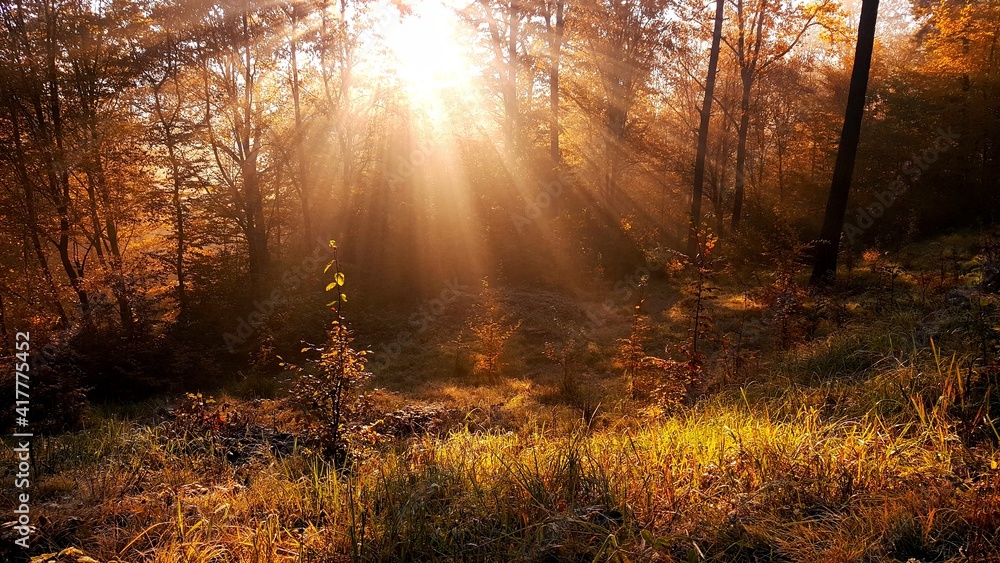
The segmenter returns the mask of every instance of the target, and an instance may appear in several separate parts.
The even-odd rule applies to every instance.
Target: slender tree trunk
[[[297,55],[298,45],[298,7],[294,4],[291,8],[290,53],[290,58],[292,79],[291,83],[295,123],[295,132],[294,136],[298,174],[298,181],[303,221],[302,226],[304,245],[304,249],[313,243],[310,201],[311,189],[307,175],[307,166],[304,148],[304,131],[300,100],[300,94],[301,86],[299,78]]]
[[[185,220],[182,195],[184,182],[184,177],[180,161],[180,157],[177,153],[177,140],[173,130],[172,119],[168,119],[164,113],[160,96],[162,86],[171,75],[176,80],[173,52],[173,36],[167,38],[170,47],[168,64],[171,64],[163,81],[153,86],[153,109],[163,133],[163,143],[166,149],[172,182],[171,202],[173,207],[176,244],[174,251],[174,272],[177,279],[177,294],[179,313],[182,317],[187,309],[187,300],[184,257],[186,249]],[[178,94],[178,104],[180,99]]]
[[[340,28],[341,34],[339,104],[338,109],[340,117],[338,125],[340,129],[339,134],[339,139],[343,164],[342,172],[343,194],[345,198],[349,198],[353,187],[355,171],[354,152],[354,140],[351,119],[351,90],[353,79],[353,55],[348,40],[349,32],[347,16],[348,0],[340,0]]]
[[[93,245],[98,258],[99,263],[103,268],[106,263],[103,244],[102,240],[104,231],[99,218],[98,213],[99,204],[98,203],[96,189],[92,176],[88,176],[85,188],[89,205],[89,217],[93,233],[93,237],[88,237]]]
[[[45,12],[47,32],[46,41],[48,95],[49,110],[52,122],[55,154],[51,161],[50,176],[50,188],[56,201],[56,209],[59,219],[59,237],[57,245],[61,262],[71,286],[78,296],[85,319],[89,319],[90,313],[89,295],[83,285],[82,274],[69,256],[69,238],[71,226],[69,210],[71,198],[68,166],[66,162],[57,63],[57,49],[55,37],[57,31],[55,7],[46,3]]]
[[[830,283],[835,277],[840,243],[860,137],[869,77],[877,18],[879,0],[863,0],[855,57],[843,127],[823,224],[816,246],[815,262],[811,282],[815,285]]]
[[[184,257],[186,248],[185,221],[182,197],[183,180],[172,134],[167,127],[165,134],[168,139],[167,146],[172,178],[172,202],[175,219],[176,243],[174,260],[175,274],[177,278],[178,306],[182,316],[187,308],[187,301]]]
[[[720,48],[725,0],[717,0],[713,36],[706,82],[704,99],[700,112],[700,121],[694,177],[692,204],[688,245],[688,253],[692,258],[700,252],[699,238],[703,189],[711,112]]]
[[[339,147],[342,167],[341,174],[341,192],[345,198],[350,196],[353,173],[352,143],[349,118],[350,107],[351,57],[347,43],[349,31],[347,19],[348,0],[337,2],[339,13],[332,16],[329,11],[330,2],[323,0],[320,4],[320,24],[319,63],[324,93],[327,103],[327,109],[336,131],[337,142]],[[339,37],[334,58],[330,53],[330,37],[335,34]],[[339,68],[334,69],[335,63],[330,60],[339,57]],[[339,85],[335,88],[331,86],[335,81],[335,76],[339,76]]]
[[[69,239],[70,225],[68,209],[69,205],[69,198],[67,189],[60,197],[60,201],[56,207],[59,218],[59,236],[57,247],[61,263],[72,287],[80,303],[85,318],[89,318],[90,309],[89,296],[86,290],[83,286],[82,273],[78,271],[69,254]]]
[[[515,149],[518,125],[517,74],[517,41],[519,33],[519,0],[511,0],[508,11],[508,59],[506,83],[507,92],[504,97],[505,107],[505,144],[509,157],[513,158]]]
[[[617,196],[619,179],[622,166],[622,147],[625,138],[628,115],[625,106],[625,89],[617,86],[612,87],[612,94],[608,110],[608,119],[607,123],[608,129],[605,140],[605,149],[607,160],[607,165],[605,181],[605,192],[609,202],[613,202]]]
[[[708,181],[711,188],[708,198],[711,203],[714,214],[716,235],[720,237],[725,236],[725,223],[724,190],[728,183],[727,170],[729,147],[728,126],[723,129],[722,142],[717,144],[717,153],[714,164],[708,174]]]
[[[550,94],[550,158],[555,167],[561,162],[560,140],[559,109],[560,92],[559,87],[561,51],[565,26],[564,14],[565,2],[561,0],[557,0],[554,4],[555,14],[555,22],[551,22],[551,13],[546,23],[549,28],[550,58],[549,76]]]
[[[745,178],[747,151],[747,139],[749,131],[750,107],[750,98],[753,81],[753,76],[744,70],[742,80],[741,115],[738,131],[738,137],[736,161],[736,171],[732,226],[733,232],[737,231],[740,225],[745,194]]]

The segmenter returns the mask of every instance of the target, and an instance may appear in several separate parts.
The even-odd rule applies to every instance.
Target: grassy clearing
[[[265,456],[242,468],[229,465],[210,439],[192,448],[193,440],[161,436],[156,428],[125,427],[121,422],[61,442],[60,459],[79,447],[80,463],[44,478],[38,490],[52,538],[86,547],[93,556],[126,561],[253,561],[358,559],[371,560],[581,560],[585,559],[862,560],[889,558],[940,560],[966,555],[989,556],[997,547],[988,532],[1000,523],[1000,481],[990,467],[997,454],[967,450],[943,420],[931,417],[921,424],[905,414],[826,418],[810,393],[792,391],[779,403],[753,405],[745,395],[704,401],[685,415],[662,421],[623,420],[596,431],[581,423],[562,426],[533,420],[531,432],[457,430],[442,438],[421,437],[406,445],[364,458],[349,475],[338,474],[328,463],[300,451],[284,457]]]
[[[429,333],[418,354],[408,355],[381,382],[375,401],[383,412],[418,403],[431,410],[435,428],[364,446],[349,471],[339,471],[294,440],[295,426],[283,401],[226,398],[229,433],[195,430],[133,410],[125,416],[97,412],[89,430],[36,441],[37,554],[51,554],[70,547],[84,550],[36,560],[79,561],[83,552],[98,561],[188,562],[353,561],[934,561],[997,560],[1000,549],[1000,436],[994,422],[1000,397],[995,370],[976,362],[977,344],[964,333],[969,308],[947,302],[948,288],[922,299],[917,284],[897,280],[895,287],[858,290],[859,273],[843,298],[845,315],[791,346],[776,348],[768,309],[724,285],[713,315],[719,342],[741,331],[748,349],[761,350],[742,372],[727,372],[729,346],[715,343],[699,399],[668,418],[646,399],[628,400],[608,343],[589,342],[574,368],[581,391],[569,397],[559,389],[560,367],[542,358],[530,336],[512,339],[511,361],[495,383],[453,368],[447,345],[455,335]],[[527,310],[525,328],[542,341],[557,331]],[[658,321],[656,339],[684,326],[666,315]],[[623,330],[624,322],[600,327],[608,335]],[[425,363],[436,374],[425,381],[417,375]]]

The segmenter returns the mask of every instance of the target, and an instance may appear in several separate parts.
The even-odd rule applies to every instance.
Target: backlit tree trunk
[[[750,110],[750,98],[753,82],[751,78],[744,76],[742,83],[741,108],[741,116],[738,129],[738,136],[736,160],[736,171],[732,226],[734,232],[739,229],[745,195],[745,181],[747,150],[747,140],[749,132]]]
[[[546,21],[550,53],[549,76],[550,98],[550,158],[554,166],[561,162],[560,144],[559,108],[560,92],[559,79],[561,52],[565,27],[564,11],[565,7],[565,1],[559,0],[552,3]],[[554,9],[554,14],[550,12]]]
[[[855,57],[844,123],[823,224],[816,247],[815,263],[811,281],[815,285],[829,283],[835,278],[841,237],[845,218],[859,141],[869,78],[878,10],[880,0],[863,0]]]
[[[700,112],[700,120],[694,177],[692,204],[688,245],[688,254],[692,257],[699,253],[699,235],[701,220],[701,212],[706,159],[708,147],[708,137],[711,113],[720,48],[724,9],[724,0],[717,0],[714,24],[714,29],[705,88],[704,100]]]
[[[302,212],[302,229],[304,245],[304,249],[313,243],[310,203],[311,187],[309,183],[308,172],[304,146],[304,137],[305,133],[301,107],[301,84],[299,74],[298,51],[298,38],[300,13],[301,7],[297,4],[293,4],[288,7],[287,13],[290,19],[289,41],[291,73],[291,86],[294,112],[295,128],[293,137],[297,163],[298,181],[297,185],[299,193]]]

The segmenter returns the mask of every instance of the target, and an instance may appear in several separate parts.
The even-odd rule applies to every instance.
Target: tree
[[[288,19],[288,37],[290,72],[290,77],[294,114],[294,128],[292,133],[297,172],[295,185],[298,191],[302,210],[302,234],[305,248],[313,242],[312,227],[312,218],[310,206],[311,200],[311,185],[309,181],[308,168],[304,145],[306,130],[304,122],[301,98],[302,88],[302,82],[300,78],[299,63],[300,26],[307,13],[307,6],[305,2],[297,1],[287,3],[281,6],[283,12]]]
[[[841,239],[859,142],[869,79],[878,11],[879,0],[863,0],[857,43],[844,122],[823,224],[817,244],[811,283],[817,285],[831,282],[835,276]]]
[[[4,4],[0,11],[4,16],[4,72],[3,99],[9,121],[8,133],[23,204],[23,215],[36,259],[50,287],[53,303],[63,323],[67,323],[69,317],[59,301],[57,284],[49,268],[42,240],[54,245],[67,279],[78,300],[85,319],[90,319],[91,296],[84,279],[85,262],[75,251],[76,220],[75,195],[71,181],[72,135],[67,118],[67,91],[72,83],[67,76],[66,52],[69,35],[70,6],[51,0],[41,0],[37,2]],[[51,212],[55,215],[50,221],[42,212]],[[57,234],[50,233],[49,228],[56,228]]]
[[[688,253],[692,258],[700,252],[699,235],[701,229],[701,209],[705,171],[705,164],[708,148],[708,136],[720,48],[723,22],[725,0],[717,0],[712,41],[703,101],[700,111],[700,120],[694,177],[688,246]]]
[[[560,98],[559,81],[561,55],[565,32],[565,2],[561,0],[545,0],[544,7],[546,32],[549,54],[550,123],[550,158],[554,166],[559,165],[561,158],[559,136],[560,132],[559,109]]]
[[[344,197],[349,198],[358,172],[356,151],[357,135],[354,122],[357,118],[354,114],[353,93],[355,78],[356,52],[361,31],[358,27],[353,4],[360,3],[352,0],[335,0],[336,8],[331,8],[331,0],[320,0],[317,6],[320,22],[315,44],[323,95],[319,110],[326,119],[326,124],[334,136],[340,149],[341,179],[341,189]]]
[[[73,123],[76,164],[72,180],[82,188],[80,206],[85,209],[90,223],[89,232],[85,221],[81,221],[80,228],[97,256],[98,273],[116,302],[121,328],[125,334],[133,335],[135,327],[133,304],[134,286],[126,264],[125,252],[130,236],[144,216],[136,206],[142,195],[137,186],[148,184],[142,167],[147,160],[134,118],[119,108],[131,103],[132,85],[138,77],[137,67],[133,62],[132,38],[140,22],[138,6],[129,1],[81,8],[67,13],[67,39],[64,47],[74,105]]]
[[[186,254],[189,243],[188,216],[186,201],[197,176],[198,166],[188,154],[196,145],[196,135],[201,118],[197,97],[197,83],[188,71],[193,64],[195,32],[183,26],[188,14],[183,7],[166,4],[156,7],[152,14],[157,24],[151,28],[146,40],[143,65],[143,73],[148,90],[147,105],[151,105],[151,127],[154,144],[162,146],[166,153],[166,166],[169,177],[170,214],[173,221],[174,239],[172,262],[176,283],[179,313],[183,314],[188,304]]]
[[[50,304],[56,312],[62,326],[69,325],[69,317],[60,299],[58,286],[48,262],[45,227],[40,218],[40,207],[43,203],[38,193],[45,191],[45,184],[40,182],[38,170],[42,165],[40,161],[48,158],[46,129],[36,125],[44,122],[43,96],[44,82],[41,62],[37,57],[34,29],[40,26],[40,17],[21,4],[8,4],[4,1],[0,10],[4,28],[0,74],[0,104],[3,110],[0,120],[4,120],[2,143],[4,168],[11,176],[8,191],[10,215],[5,216],[5,223],[16,218],[22,227],[23,237],[42,274]]]
[[[829,11],[830,0],[825,0],[819,4],[806,6],[782,0],[733,0],[736,12],[734,37],[724,37],[723,41],[732,52],[740,78],[741,90],[739,120],[737,139],[735,186],[732,219],[732,227],[734,231],[738,229],[741,221],[746,181],[747,144],[751,117],[751,95],[755,85],[762,75],[783,58],[799,43],[811,27],[818,24],[820,16]]]
[[[275,118],[274,45],[273,38],[275,14],[265,5],[258,5],[251,0],[235,0],[220,7],[210,9],[207,18],[208,31],[201,55],[204,86],[205,125],[215,165],[216,196],[222,201],[222,208],[237,225],[247,244],[249,271],[253,292],[259,293],[263,291],[270,265],[269,227],[264,208],[268,192],[276,192],[277,186],[267,184],[267,176],[261,166],[271,160],[266,139],[272,132],[272,123]]]
[[[640,96],[647,87],[653,74],[655,65],[667,40],[668,21],[666,15],[667,3],[662,0],[632,0],[620,1],[594,0],[585,4],[587,15],[586,41],[591,64],[595,67],[599,87],[593,108],[599,117],[603,152],[603,179],[601,188],[606,199],[613,202],[618,197],[619,184],[627,163],[628,151],[637,135],[634,113]]]
[[[528,8],[522,0],[480,0],[482,11],[480,17],[486,25],[490,44],[494,59],[495,71],[498,78],[498,88],[502,100],[503,112],[502,127],[506,157],[509,160],[513,158],[520,126],[518,80],[521,55],[520,47],[524,32],[524,20],[530,15]]]

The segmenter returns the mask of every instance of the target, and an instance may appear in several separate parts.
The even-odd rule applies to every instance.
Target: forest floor
[[[34,441],[32,516],[37,527],[31,561],[169,562],[372,561],[1000,561],[1000,405],[997,296],[990,292],[995,255],[979,235],[955,235],[887,256],[871,252],[824,298],[806,292],[801,272],[758,277],[748,285],[725,273],[714,276],[706,305],[705,369],[677,404],[655,400],[656,369],[641,372],[631,393],[616,358],[617,339],[627,337],[636,296],[619,292],[607,303],[587,302],[543,291],[509,291],[504,295],[513,319],[524,321],[508,344],[502,373],[491,379],[475,373],[459,332],[471,298],[461,297],[439,308],[415,336],[403,332],[404,318],[374,334],[375,342],[402,344],[378,370],[365,411],[352,427],[354,459],[347,471],[338,470],[297,440],[297,423],[280,387],[251,379],[212,400],[195,396],[125,410],[94,408],[87,430]],[[647,354],[676,359],[691,326],[692,294],[672,276],[660,276],[646,288]],[[12,527],[0,528],[5,560],[16,560]],[[0,478],[12,483],[13,460],[7,447]],[[564,364],[545,355],[545,342],[566,350]],[[11,515],[13,498],[3,499],[2,510]]]

